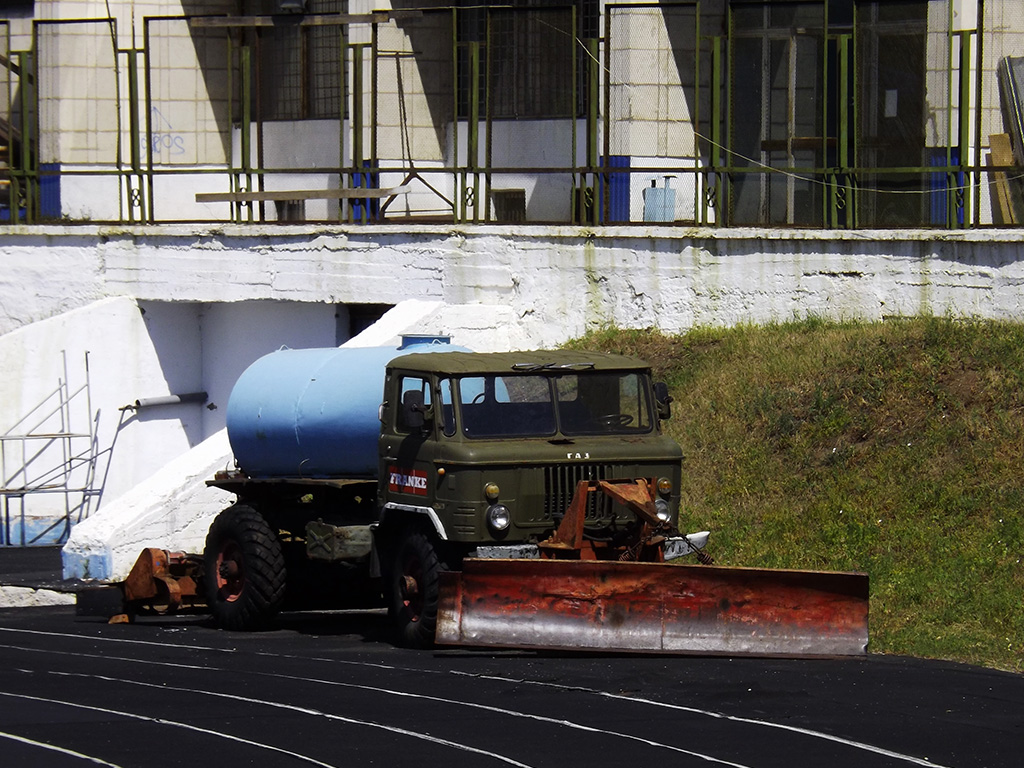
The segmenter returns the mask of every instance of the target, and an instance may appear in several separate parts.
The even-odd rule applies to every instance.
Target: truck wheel
[[[387,583],[389,616],[398,634],[398,642],[405,647],[426,648],[433,645],[437,616],[440,574],[445,568],[431,539],[421,531],[412,530],[403,534],[395,546]]]
[[[220,513],[210,527],[204,551],[204,565],[207,601],[217,624],[224,629],[246,631],[265,628],[280,610],[285,593],[286,573],[282,547],[277,537],[260,514],[248,505],[236,504]]]

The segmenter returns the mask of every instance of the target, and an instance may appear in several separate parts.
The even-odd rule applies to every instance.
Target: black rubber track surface
[[[543,767],[740,766],[749,768],[943,766],[994,768],[1018,766],[1024,737],[1024,677],[962,665],[881,656],[836,660],[782,660],[405,650],[391,645],[385,611],[280,615],[275,631],[236,634],[215,629],[208,617],[148,618],[127,626],[76,617],[70,608],[0,611],[0,763],[4,766],[193,766],[197,765],[322,766],[520,766]]]

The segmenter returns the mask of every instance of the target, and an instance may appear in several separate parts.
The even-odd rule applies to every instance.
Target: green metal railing
[[[110,179],[118,197],[117,213],[103,219],[142,224],[172,221],[274,222],[285,178],[329,213],[319,219],[340,224],[429,220],[410,204],[400,211],[388,187],[428,202],[431,220],[477,223],[511,220],[594,225],[634,223],[842,228],[885,226],[959,228],[1003,223],[990,216],[993,184],[1008,198],[1021,198],[1015,165],[983,163],[994,105],[983,103],[996,69],[986,54],[983,3],[976,29],[955,29],[953,0],[916,4],[854,2],[850,18],[827,0],[796,0],[786,3],[745,0],[689,0],[673,3],[605,5],[602,38],[582,36],[579,5],[556,8],[443,8],[353,16],[338,14],[294,18],[152,16],[141,20],[142,45],[124,47],[114,19],[36,20],[30,50],[11,51],[8,26],[0,20],[4,85],[8,94],[0,124],[21,141],[9,140],[10,218],[34,224],[69,216],[46,205],[46,182],[81,187],[89,179]],[[285,130],[263,114],[274,94],[260,42],[262,28],[298,41],[307,29],[337,28],[338,117],[318,124],[338,158],[309,165],[267,162],[274,132]],[[71,161],[41,154],[63,144],[53,137],[75,126],[46,124],[57,94],[38,91],[50,68],[62,66],[56,41],[66,30],[86,24],[108,31],[111,103],[116,102],[116,143],[105,156]],[[206,126],[188,126],[197,147],[186,161],[160,152],[158,118],[182,86],[171,50],[190,34],[209,93]],[[918,63],[899,87],[888,87],[882,62],[893,40],[906,40]],[[528,102],[560,105],[551,113],[509,114],[511,82],[544,89]],[[180,192],[189,186],[218,189],[228,205],[205,209]],[[648,205],[652,180],[674,207],[652,218]],[[500,210],[502,194],[526,210]],[[544,60],[572,63],[557,75]],[[508,146],[541,137],[544,146]],[[889,125],[907,130],[903,138],[888,135]],[[182,202],[176,208],[167,202],[175,191]]]

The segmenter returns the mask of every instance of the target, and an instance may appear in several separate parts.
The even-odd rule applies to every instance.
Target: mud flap
[[[867,574],[593,561],[467,559],[461,572],[443,573],[436,638],[438,644],[534,649],[569,649],[651,653],[810,657],[865,654],[868,640],[868,579]]]

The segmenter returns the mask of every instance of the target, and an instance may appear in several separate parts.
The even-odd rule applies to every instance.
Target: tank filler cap
[[[451,343],[451,337],[447,335],[421,334],[403,334],[401,337],[401,344],[398,349],[402,350],[419,345],[447,345]]]

